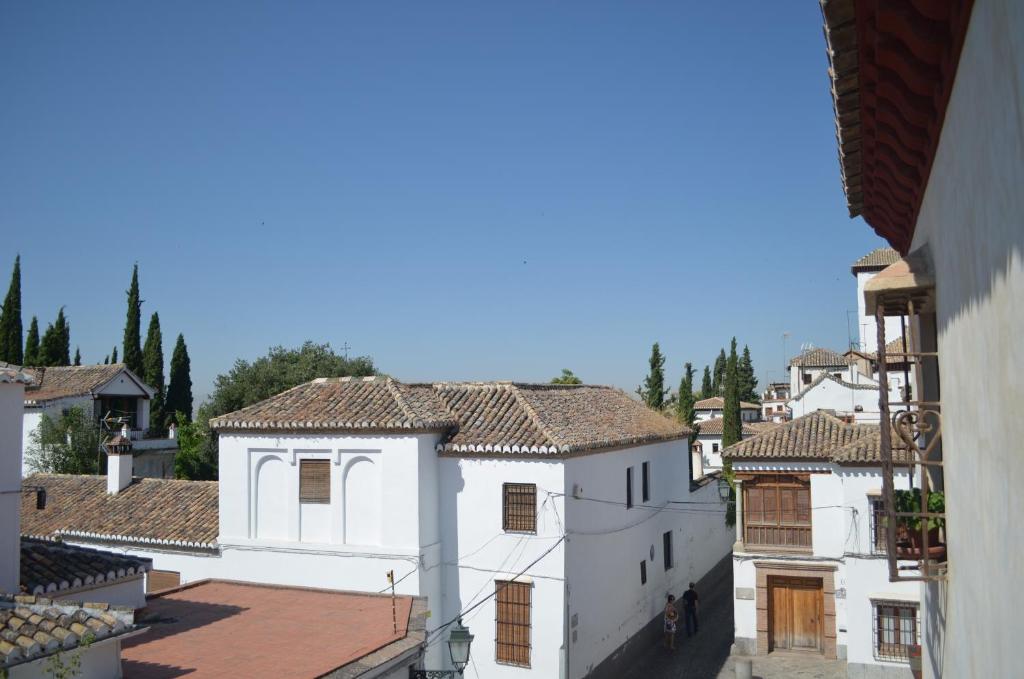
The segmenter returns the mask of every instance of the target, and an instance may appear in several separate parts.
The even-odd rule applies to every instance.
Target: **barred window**
[[[300,503],[317,504],[330,504],[330,460],[300,460]]]
[[[528,583],[509,581],[496,581],[496,658],[499,663],[505,663],[530,668],[531,644],[531,607],[532,585]]]
[[[536,484],[506,483],[503,486],[503,530],[513,532],[536,533]]]
[[[886,521],[884,509],[884,503],[881,497],[871,497],[869,500],[871,511],[870,519],[871,523],[871,536],[872,540],[871,549],[873,553],[882,554],[886,553]]]
[[[904,602],[875,602],[875,613],[874,618],[875,658],[880,660],[901,661],[908,661],[910,648],[918,644],[918,625],[917,620],[918,608],[917,604]]]

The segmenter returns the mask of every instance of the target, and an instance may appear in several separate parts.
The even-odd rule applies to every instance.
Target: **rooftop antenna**
[[[343,350],[344,354],[344,358],[347,360],[349,357],[348,353],[351,348],[346,341],[343,344],[340,348]]]

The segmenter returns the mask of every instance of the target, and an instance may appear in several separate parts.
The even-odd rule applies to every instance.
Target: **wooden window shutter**
[[[319,504],[330,504],[330,460],[300,460],[300,503]]]
[[[517,532],[536,533],[536,484],[504,483],[503,488],[503,530]]]
[[[496,658],[499,663],[505,663],[529,668],[531,660],[531,607],[532,587],[530,583],[507,581],[496,581]]]

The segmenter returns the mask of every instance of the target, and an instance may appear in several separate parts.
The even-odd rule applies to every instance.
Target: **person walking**
[[[691,582],[688,589],[683,595],[685,622],[688,638],[699,631],[698,613],[699,597],[695,589],[695,584]]]
[[[665,646],[670,650],[675,650],[674,643],[677,622],[679,615],[674,603],[676,598],[670,594],[667,599],[667,603],[664,612],[664,634]]]

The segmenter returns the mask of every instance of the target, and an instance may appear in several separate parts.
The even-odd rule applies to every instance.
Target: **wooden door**
[[[771,576],[769,580],[769,620],[770,650],[823,651],[823,608],[822,583],[820,579]]]

